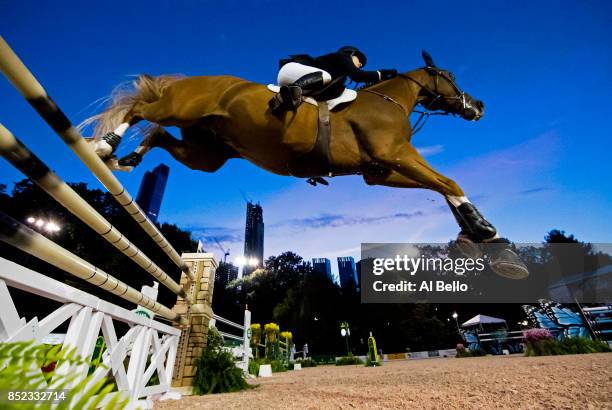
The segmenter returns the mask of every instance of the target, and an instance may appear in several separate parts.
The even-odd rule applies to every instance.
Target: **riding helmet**
[[[357,47],[351,46],[343,46],[337,51],[340,53],[346,54],[352,56],[357,56],[358,58],[362,64],[362,66],[365,66],[367,62],[367,58],[364,53],[360,51]]]

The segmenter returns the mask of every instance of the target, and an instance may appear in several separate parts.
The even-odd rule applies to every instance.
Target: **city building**
[[[359,282],[358,280],[356,266],[354,258],[349,256],[349,257],[337,257],[339,274],[340,284],[342,288],[348,287],[351,282],[353,283],[353,286],[358,287]]]
[[[245,266],[244,265],[243,275],[247,275],[253,272],[255,269],[263,267],[264,243],[264,233],[263,210],[259,203],[255,204],[249,201],[247,204],[246,223],[245,230],[245,237],[244,256],[247,262]],[[256,260],[256,264],[252,265],[249,261]]]
[[[329,281],[335,282],[331,269],[331,261],[327,258],[313,258],[312,261],[313,270],[317,272],[321,273],[327,276],[331,280]]]
[[[145,172],[139,188],[136,200],[137,203],[147,215],[152,222],[157,222],[166,185],[169,174],[169,167],[164,164],[160,164],[151,171]]]
[[[232,264],[221,261],[215,273],[215,282],[220,284],[222,287],[226,287],[232,281],[237,279],[238,275],[239,268]]]

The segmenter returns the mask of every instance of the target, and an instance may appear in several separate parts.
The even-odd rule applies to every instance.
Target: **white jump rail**
[[[250,354],[250,338],[251,312],[247,309],[245,309],[243,326],[237,323],[224,318],[214,313],[210,325],[216,325],[216,322],[220,322],[240,330],[242,335],[236,335],[221,331],[218,332],[225,338],[241,341],[242,343],[241,352],[242,359],[236,363],[237,367],[243,370],[244,373],[248,375],[248,366]]]
[[[152,408],[151,396],[169,394],[180,331],[170,326],[142,316],[0,257],[0,343],[34,340],[35,345],[42,343],[44,338],[68,320],[69,324],[61,349],[69,350],[76,347],[76,354],[89,359],[93,353],[100,331],[106,343],[106,352],[102,364],[92,375],[91,384],[96,383],[110,372],[114,377],[119,392],[110,394],[97,406],[103,406],[117,393],[129,399],[129,408]],[[20,318],[8,288],[14,288],[62,303],[63,305],[41,320],[36,317],[27,322],[25,318]],[[66,362],[58,362],[54,375],[76,375],[73,384],[61,388],[70,388],[88,376],[89,364],[76,365]],[[126,323],[131,327],[126,334],[118,338],[115,329],[114,321]],[[53,388],[53,378],[47,383],[41,373],[37,379],[42,382],[41,389]],[[147,386],[156,371],[159,379],[159,384]],[[128,361],[127,372],[124,362]]]
[[[193,281],[194,277],[192,272],[179,255],[155,225],[150,220],[103,161],[96,154],[82,136],[80,132],[71,122],[49,95],[38,81],[0,35],[0,70],[29,103],[100,181],[108,191],[183,272]]]
[[[0,153],[3,157],[73,214],[128,257],[136,263],[174,293],[184,298],[190,303],[192,302],[182,287],[178,284],[165,272],[139,249],[70,187],[54,173],[47,166],[7,129],[0,122]]]

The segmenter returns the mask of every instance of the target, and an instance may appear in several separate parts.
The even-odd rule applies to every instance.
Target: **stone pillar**
[[[172,386],[177,387],[191,387],[196,368],[194,364],[196,358],[200,358],[206,345],[209,322],[213,315],[212,308],[212,300],[216,269],[218,265],[212,253],[185,253],[181,256],[193,273],[196,280],[189,285],[189,280],[184,272],[181,276],[180,284],[193,301],[193,305],[189,306],[183,298],[177,296],[177,301],[172,310],[182,316],[181,325],[174,325],[182,331],[178,347],[173,375]]]

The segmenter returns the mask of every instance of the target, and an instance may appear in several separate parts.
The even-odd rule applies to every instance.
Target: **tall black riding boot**
[[[323,73],[319,72],[314,72],[303,76],[290,85],[282,86],[278,95],[273,98],[269,103],[270,108],[274,114],[280,114],[288,110],[296,110],[302,102],[302,97],[320,88],[324,85]]]

